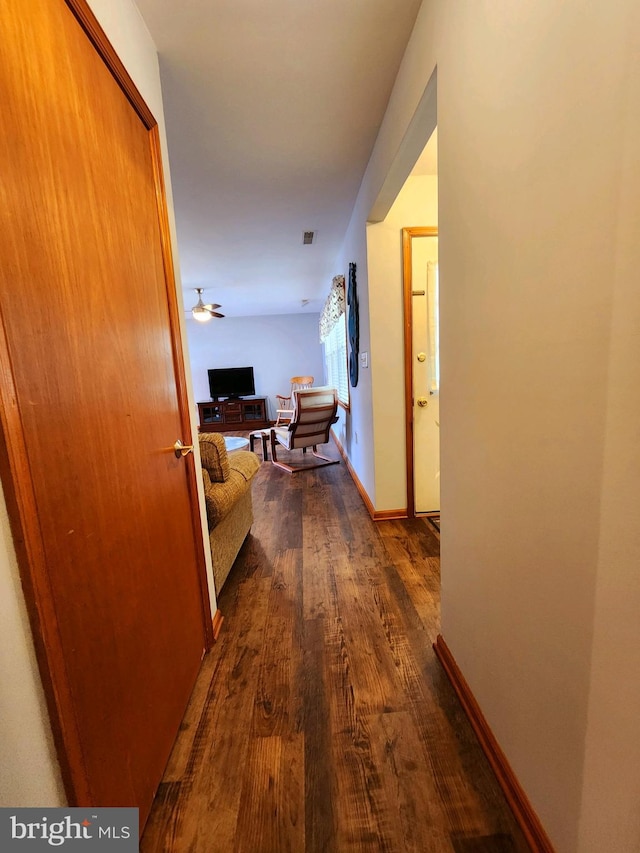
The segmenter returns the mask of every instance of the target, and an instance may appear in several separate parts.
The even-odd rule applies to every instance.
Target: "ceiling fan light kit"
[[[206,322],[212,319],[212,315],[203,307],[199,309],[197,306],[192,309],[192,312],[194,319],[200,322]]]
[[[192,314],[194,319],[200,322],[207,322],[214,317],[221,318],[225,315],[216,312],[216,309],[222,307],[218,304],[213,303],[205,304],[203,303],[202,298],[203,288],[196,288],[195,290],[198,295],[198,301],[192,309]]]

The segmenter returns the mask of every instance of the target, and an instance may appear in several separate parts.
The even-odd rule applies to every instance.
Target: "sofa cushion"
[[[261,465],[255,453],[246,451],[235,451],[228,458],[229,475],[225,482],[213,482],[206,468],[202,469],[203,480],[209,529],[212,530],[231,510],[237,501],[246,490],[251,488],[250,482]]]
[[[203,480],[203,484],[205,495],[207,490],[211,485],[212,481],[208,472],[205,468],[201,468],[201,471]]]
[[[224,484],[211,482],[205,489],[205,497],[209,530],[213,529],[233,508],[241,496],[251,486],[239,472],[232,470]]]
[[[230,474],[230,469],[228,456],[223,435],[216,433],[201,433],[199,436],[199,441],[202,467],[208,472],[211,481],[221,483],[226,482]]]
[[[250,451],[234,451],[228,458],[231,470],[237,472],[242,475],[247,482],[250,481],[260,467],[260,462],[256,454]]]

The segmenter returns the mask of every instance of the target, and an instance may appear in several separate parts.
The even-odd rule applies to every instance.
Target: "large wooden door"
[[[3,0],[0,22],[0,170],[0,261],[2,469],[44,683],[71,805],[138,805],[144,822],[190,694],[207,640],[203,545],[197,530],[193,457],[177,459],[171,447],[179,437],[189,444],[189,425],[176,327],[176,312],[154,121],[114,55],[105,59],[110,47],[81,0]]]

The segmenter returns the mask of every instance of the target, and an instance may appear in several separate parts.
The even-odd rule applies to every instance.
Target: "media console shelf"
[[[266,405],[266,398],[258,397],[246,397],[241,399],[234,399],[230,398],[218,401],[198,402],[199,423],[201,432],[219,432],[236,429],[265,429],[271,425],[267,418]]]

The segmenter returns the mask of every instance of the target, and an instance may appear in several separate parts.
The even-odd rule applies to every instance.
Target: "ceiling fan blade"
[[[223,307],[221,305],[213,303],[209,303],[204,306],[207,310],[212,311],[221,307]]]
[[[226,315],[213,311],[210,312],[213,317],[220,318],[224,318],[225,316]]]

